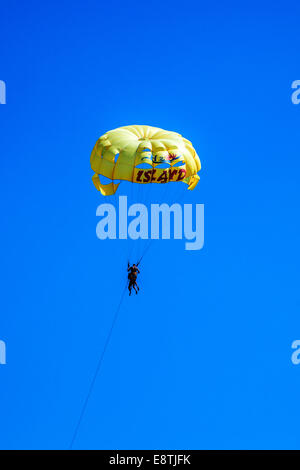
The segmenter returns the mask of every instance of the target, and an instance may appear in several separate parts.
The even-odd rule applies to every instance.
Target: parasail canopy
[[[107,196],[114,195],[120,183],[114,181],[122,180],[140,184],[148,184],[153,183],[164,184],[174,182],[183,182],[187,184],[189,190],[193,190],[197,184],[200,178],[197,173],[201,168],[200,160],[191,142],[175,132],[145,125],[132,125],[115,129],[106,133],[98,139],[92,151],[90,160],[92,169],[95,173],[92,178],[95,186],[102,195]],[[102,175],[112,181],[108,184],[101,183],[100,175]]]

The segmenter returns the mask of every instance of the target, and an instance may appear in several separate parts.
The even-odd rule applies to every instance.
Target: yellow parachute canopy
[[[185,182],[190,190],[194,189],[200,179],[197,173],[201,168],[200,160],[191,142],[175,132],[145,125],[132,125],[111,130],[98,139],[92,151],[90,160],[92,169],[95,173],[92,178],[95,186],[102,195],[107,196],[115,194],[119,184],[113,182],[117,180],[123,180],[141,184],[179,182]],[[110,179],[112,183],[102,184],[100,180],[100,174]]]

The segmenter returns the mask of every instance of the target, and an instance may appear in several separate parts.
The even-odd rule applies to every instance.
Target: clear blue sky
[[[202,251],[186,252],[182,241],[162,241],[154,243],[142,267],[140,296],[125,300],[75,444],[75,448],[162,449],[299,448],[299,405],[300,368],[291,363],[291,342],[300,337],[299,240],[299,137],[300,107],[291,103],[291,83],[299,77],[299,5],[283,2],[123,1],[83,1],[13,1],[0,3],[0,79],[7,83],[7,105],[0,105],[1,205],[1,257],[0,338],[7,343],[7,365],[0,366],[0,448],[67,448],[123,288],[126,243],[96,239],[96,208],[102,201],[92,183],[89,156],[96,139],[107,130],[127,124],[142,123],[177,131],[192,141],[202,159],[201,181],[193,193],[184,193],[184,202],[205,203],[205,245]]]

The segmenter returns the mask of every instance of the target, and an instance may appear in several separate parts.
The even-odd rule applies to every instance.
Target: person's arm
[[[138,273],[140,273],[139,269],[136,267]]]

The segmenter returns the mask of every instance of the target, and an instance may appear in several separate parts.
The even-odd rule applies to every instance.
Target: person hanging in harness
[[[140,272],[136,264],[133,264],[131,267],[128,262],[128,270],[127,270],[129,274],[128,275],[129,284],[128,285],[129,295],[131,295],[131,291],[133,287],[137,295],[139,288],[137,284],[137,276]]]

